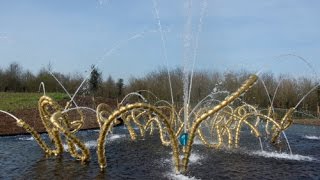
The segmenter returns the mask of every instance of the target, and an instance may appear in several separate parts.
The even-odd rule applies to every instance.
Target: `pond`
[[[77,136],[84,141],[91,152],[91,161],[87,164],[82,164],[71,157],[69,153],[65,153],[60,157],[46,157],[38,145],[31,136],[27,135],[0,137],[0,179],[115,179],[320,179],[320,127],[314,126],[293,125],[286,132],[289,141],[293,152],[292,156],[286,152],[262,151],[256,139],[242,139],[240,143],[245,144],[241,148],[232,150],[224,148],[220,149],[208,149],[197,140],[194,145],[187,174],[183,175],[175,173],[172,161],[171,148],[161,145],[158,134],[148,135],[143,139],[139,139],[136,141],[131,141],[128,133],[125,127],[115,127],[113,134],[108,135],[106,146],[107,164],[106,171],[100,172],[97,159],[96,150],[96,140],[98,137],[98,130],[88,130],[78,132]],[[48,141],[47,133],[40,135]]]

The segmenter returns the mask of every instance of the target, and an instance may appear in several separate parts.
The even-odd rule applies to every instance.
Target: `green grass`
[[[12,112],[17,111],[22,109],[33,108],[37,108],[38,101],[39,99],[42,95],[42,93],[16,93],[0,92],[0,110],[8,111]],[[47,93],[47,95],[57,101],[67,98],[69,97],[66,94],[62,93]]]

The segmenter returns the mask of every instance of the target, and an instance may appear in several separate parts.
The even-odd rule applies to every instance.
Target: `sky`
[[[244,69],[254,72],[258,71],[299,75],[316,75],[320,66],[320,10],[320,1],[314,0],[305,1],[291,0],[243,0],[239,1],[223,0],[193,0],[189,6],[189,0],[88,0],[51,1],[46,0],[0,0],[0,68],[6,68],[11,62],[17,62],[27,69],[35,73],[50,63],[54,71],[65,73],[79,73],[86,76],[92,64],[96,64],[106,78],[109,74],[116,79],[122,78],[126,80],[132,76],[140,77],[160,67],[167,67],[171,69],[184,66],[191,70],[194,61],[194,69],[212,71],[233,71]]]

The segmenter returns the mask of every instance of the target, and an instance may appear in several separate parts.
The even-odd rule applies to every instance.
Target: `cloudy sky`
[[[223,0],[193,0],[190,7],[186,0],[97,0],[43,1],[29,0],[22,1],[16,0],[0,0],[0,67],[5,68],[12,62],[19,62],[25,69],[29,69],[36,73],[50,62],[53,66],[53,70],[65,73],[80,73],[85,74],[92,64],[98,64],[99,69],[103,71],[104,76],[111,75],[116,78],[127,78],[131,76],[140,76],[167,64],[170,69],[187,64],[191,67],[192,61],[196,59],[195,68],[200,69],[220,71],[246,69],[253,71],[260,70],[277,73],[283,72],[290,74],[312,74],[311,66],[316,72],[320,67],[320,1],[314,0],[305,1],[291,0],[243,0],[239,1]],[[162,41],[157,13],[160,20],[164,42]]]

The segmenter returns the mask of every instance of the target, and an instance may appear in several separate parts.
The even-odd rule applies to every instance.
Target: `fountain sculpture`
[[[296,108],[290,108],[283,118],[279,121],[274,117],[271,108],[269,108],[268,114],[262,114],[253,106],[246,104],[234,108],[229,105],[252,87],[258,78],[256,75],[251,75],[236,92],[230,95],[213,107],[209,106],[192,110],[189,116],[187,124],[181,120],[181,116],[183,109],[179,111],[171,104],[165,101],[159,101],[155,104],[151,104],[138,93],[130,93],[142,97],[144,102],[129,103],[125,105],[121,102],[116,110],[112,110],[107,104],[102,104],[98,105],[96,110],[84,107],[78,107],[72,108],[73,96],[64,109],[52,99],[44,94],[39,100],[38,104],[39,112],[42,122],[51,140],[53,141],[55,149],[51,149],[34,129],[24,121],[15,117],[7,112],[1,111],[16,119],[18,126],[22,127],[34,137],[36,141],[46,154],[52,156],[59,156],[63,151],[62,139],[61,136],[65,136],[68,146],[68,150],[72,157],[83,162],[89,161],[90,155],[89,150],[85,145],[75,134],[82,126],[85,120],[83,110],[88,109],[96,113],[96,118],[100,128],[99,137],[97,140],[97,151],[99,166],[102,171],[107,167],[105,146],[107,134],[111,131],[113,126],[118,123],[118,118],[122,119],[129,132],[131,139],[135,140],[137,135],[133,128],[134,125],[139,128],[141,136],[145,136],[147,130],[153,133],[155,129],[159,130],[160,139],[163,145],[167,146],[171,146],[174,165],[177,172],[186,172],[193,144],[195,137],[198,137],[204,145],[210,148],[218,148],[225,144],[230,148],[239,148],[240,132],[241,127],[245,125],[249,127],[254,135],[258,138],[262,136],[258,127],[260,123],[265,123],[265,132],[270,135],[270,124],[272,124],[272,143],[277,143],[280,133],[289,127],[292,122],[291,116]],[[67,113],[73,110],[77,111],[80,117],[79,120],[70,119]],[[206,133],[217,139],[217,143],[211,143],[206,136]],[[205,126],[211,131],[205,132],[199,127]],[[187,131],[183,132],[184,127],[187,127]],[[180,160],[180,154],[184,157]],[[180,141],[181,146],[179,146],[179,137]]]
[[[126,127],[132,140],[137,140],[137,134],[133,127],[138,127],[142,138],[149,130],[151,134],[158,129],[161,142],[164,146],[171,146],[174,165],[176,172],[186,172],[187,170],[192,149],[195,138],[198,138],[203,144],[209,148],[218,148],[222,147],[233,148],[239,148],[241,129],[245,125],[260,142],[262,150],[261,137],[265,135],[269,136],[271,144],[277,144],[281,134],[293,123],[292,115],[298,105],[288,110],[284,116],[280,120],[276,118],[272,105],[274,101],[269,98],[271,105],[266,114],[260,113],[262,112],[252,105],[245,103],[235,107],[230,105],[235,101],[255,84],[258,79],[258,75],[252,75],[233,93],[228,96],[222,101],[215,100],[209,95],[201,101],[192,109],[190,109],[190,95],[192,86],[193,66],[192,72],[190,77],[187,69],[184,69],[184,91],[184,103],[182,108],[180,109],[174,104],[169,69],[168,72],[172,103],[157,99],[157,103],[151,104],[139,92],[133,92],[129,94],[118,104],[118,108],[114,110],[106,104],[99,104],[95,110],[87,107],[79,107],[74,101],[75,96],[88,77],[83,81],[72,97],[66,90],[55,76],[51,74],[59,83],[64,89],[71,99],[64,108],[45,94],[44,84],[39,85],[43,88],[44,94],[39,100],[38,104],[39,114],[43,124],[54,146],[48,145],[32,127],[24,121],[5,111],[0,111],[10,116],[16,120],[18,126],[23,128],[32,135],[43,151],[49,156],[58,156],[62,154],[64,149],[62,139],[63,135],[67,141],[68,151],[72,157],[84,163],[89,161],[90,157],[90,153],[88,147],[76,136],[76,132],[80,130],[85,121],[84,109],[95,113],[97,122],[99,126],[99,136],[97,140],[97,149],[98,161],[101,171],[104,171],[107,166],[106,157],[106,140],[108,133],[112,132],[112,128],[121,118]],[[154,7],[161,37],[165,61],[168,61],[166,46],[156,1],[154,0]],[[193,65],[196,59],[199,35],[201,31],[203,19],[206,7],[206,1],[204,1],[203,7],[201,13],[195,45],[193,57]],[[125,104],[125,100],[132,96],[137,96],[144,101]],[[214,106],[202,106],[207,98],[212,98],[209,100],[219,102]],[[70,118],[67,113],[71,111],[76,111],[80,119],[75,120]],[[187,35],[193,34],[190,32],[190,16],[186,26]],[[109,51],[107,55],[111,53],[118,45]],[[260,132],[262,126],[264,129],[265,133]],[[130,40],[139,36],[133,36]],[[184,41],[190,41],[187,37]],[[185,49],[190,50],[189,46]],[[184,44],[190,44],[190,42]]]

